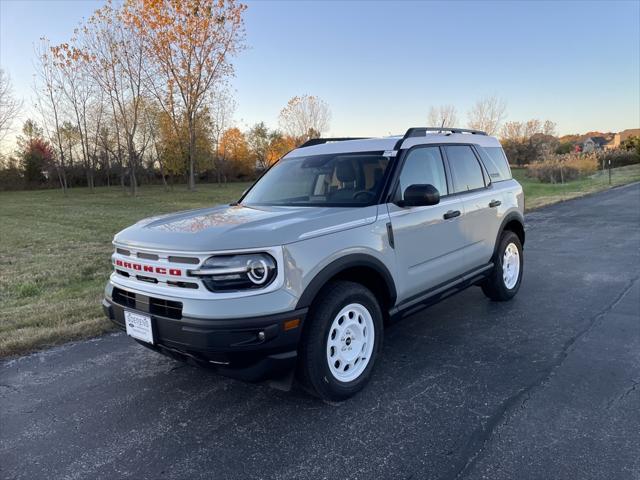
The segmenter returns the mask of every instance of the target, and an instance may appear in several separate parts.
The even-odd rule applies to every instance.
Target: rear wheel
[[[494,260],[494,268],[491,274],[482,284],[482,290],[486,296],[495,301],[504,301],[509,300],[515,296],[519,289],[521,283],[523,271],[523,255],[522,246],[519,238],[514,232],[506,231],[501,235]]]
[[[383,330],[382,312],[373,294],[366,288],[358,283],[346,281],[336,281],[325,287],[311,307],[306,323],[301,345],[299,368],[299,376],[304,385],[313,393],[325,400],[343,400],[355,394],[365,386],[369,379],[382,342]]]

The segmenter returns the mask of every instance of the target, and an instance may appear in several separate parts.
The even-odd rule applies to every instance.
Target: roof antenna
[[[440,132],[439,132],[440,134],[443,130],[445,122],[445,121],[444,117],[442,120]]]

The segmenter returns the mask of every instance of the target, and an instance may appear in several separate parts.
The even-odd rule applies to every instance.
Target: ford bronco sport
[[[406,316],[468,286],[478,285],[492,301],[510,300],[518,291],[523,274],[524,200],[522,188],[512,177],[508,163],[498,140],[479,131],[450,128],[410,128],[403,137],[360,139],[313,139],[287,154],[248,189],[237,203],[149,218],[119,232],[114,238],[113,271],[105,291],[104,310],[108,317],[143,345],[176,358],[214,367],[224,374],[251,381],[269,379],[290,385],[295,371],[303,387],[325,399],[342,400],[361,390],[369,379],[381,348],[385,321]]]

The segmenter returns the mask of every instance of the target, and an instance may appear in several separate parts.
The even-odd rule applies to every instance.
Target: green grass
[[[640,181],[640,164],[636,164],[612,169],[612,177],[610,186],[608,172],[600,171],[593,175],[562,184],[555,184],[541,183],[537,180],[526,177],[524,168],[512,168],[512,174],[523,186],[527,210],[538,208],[542,206],[577,197],[587,194],[607,189],[612,187]]]
[[[248,184],[237,183],[219,187],[215,185],[199,185],[196,192],[189,192],[182,186],[166,193],[162,187],[142,187],[138,197],[132,198],[118,189],[98,188],[94,194],[83,188],[70,190],[66,196],[59,191],[28,191],[0,193],[0,356],[17,354],[75,339],[84,338],[102,333],[113,328],[103,315],[100,306],[101,295],[110,271],[111,240],[116,232],[142,218],[163,213],[224,203],[237,199]]]
[[[111,240],[116,232],[142,218],[162,213],[225,203],[237,198],[248,184],[232,184],[225,186],[199,185],[197,192],[188,192],[183,186],[166,193],[162,187],[143,187],[138,197],[133,198],[116,189],[99,188],[92,194],[86,189],[73,189],[66,196],[57,191],[0,192],[0,356],[14,355],[75,339],[90,337],[111,330],[111,325],[103,316],[100,305],[103,290],[110,271]],[[608,175],[602,173],[562,185],[543,184],[525,177],[523,169],[514,169],[514,176],[523,184],[528,209],[608,188]],[[640,180],[640,164],[614,169],[612,177],[613,186]]]

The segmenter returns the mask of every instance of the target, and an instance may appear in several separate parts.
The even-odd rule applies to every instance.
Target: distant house
[[[613,150],[614,149],[620,148],[621,143],[631,137],[640,137],[640,129],[628,129],[621,132],[615,134],[613,139],[604,146],[605,149]]]
[[[587,137],[581,144],[581,152],[590,152],[602,149],[607,144],[607,140],[603,137],[598,136],[594,137]]]

